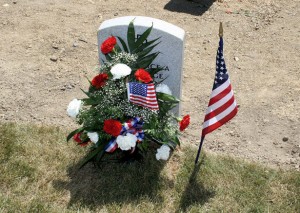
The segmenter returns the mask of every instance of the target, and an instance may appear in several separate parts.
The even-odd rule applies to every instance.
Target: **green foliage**
[[[128,102],[126,82],[131,81],[137,81],[134,75],[135,71],[142,68],[148,71],[152,77],[165,68],[160,66],[154,67],[149,67],[160,53],[153,50],[159,43],[159,38],[149,40],[148,38],[151,33],[153,26],[149,27],[137,38],[133,21],[131,21],[128,27],[127,34],[127,46],[125,41],[121,38],[117,36],[120,46],[116,44],[111,52],[105,55],[106,59],[103,64],[99,69],[99,72],[108,74],[109,78],[102,87],[98,88],[94,87],[90,81],[90,86],[88,91],[82,90],[87,97],[82,100],[84,105],[77,116],[77,121],[82,127],[73,131],[68,135],[67,140],[69,140],[76,134],[81,132],[88,141],[87,132],[97,132],[99,137],[98,142],[92,145],[87,155],[83,161],[81,167],[90,161],[100,161],[105,153],[105,145],[111,140],[112,136],[106,133],[103,129],[105,120],[112,119],[117,120],[123,124],[130,119],[138,117],[142,118],[144,123],[142,129],[146,135],[146,139],[137,145],[139,152],[147,152],[150,143],[154,142],[160,145],[165,144],[174,149],[180,144],[177,120],[169,111],[180,102],[174,96],[161,93],[157,93],[157,97],[159,108],[158,112]],[[130,67],[132,71],[130,75],[119,79],[112,79],[113,75],[109,72],[113,66],[120,63],[125,64]]]

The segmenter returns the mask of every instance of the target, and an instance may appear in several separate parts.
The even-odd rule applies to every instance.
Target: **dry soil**
[[[222,153],[280,168],[299,170],[300,160],[300,85],[299,57],[300,48],[299,17],[300,4],[299,0],[225,0],[221,2],[206,0],[189,1],[183,0],[141,0],[135,1],[121,0],[0,0],[0,74],[1,78],[0,87],[0,116],[1,122],[9,121],[34,123],[67,127],[76,127],[75,123],[66,115],[66,107],[72,99],[85,97],[79,89],[85,89],[88,83],[85,77],[91,78],[97,73],[93,70],[97,62],[97,28],[105,20],[120,16],[135,15],[148,16],[164,20],[183,28],[186,32],[182,109],[182,115],[191,114],[191,124],[182,140],[183,145],[189,144],[198,147],[201,127],[212,86],[215,70],[215,56],[218,43],[218,25],[221,20],[224,25],[224,55],[239,108],[238,115],[230,122],[206,137],[204,149],[216,153]]]

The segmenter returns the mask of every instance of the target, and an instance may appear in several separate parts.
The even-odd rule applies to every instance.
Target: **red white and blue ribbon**
[[[136,117],[129,120],[122,125],[122,129],[120,135],[125,135],[128,133],[135,135],[137,137],[137,141],[138,143],[143,141],[145,135],[144,134],[144,130],[142,130],[142,129],[144,123],[143,121],[140,117]],[[113,152],[118,148],[118,145],[114,136],[110,141],[105,148],[105,151],[108,152],[112,153]]]

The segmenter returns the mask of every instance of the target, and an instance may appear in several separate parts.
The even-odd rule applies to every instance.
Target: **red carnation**
[[[108,78],[108,75],[106,73],[102,73],[98,75],[93,78],[91,84],[92,82],[92,85],[98,89],[99,89],[103,86],[104,86]]]
[[[180,131],[184,131],[188,126],[190,122],[190,116],[189,115],[185,115],[182,120],[181,120],[179,124],[180,124]]]
[[[135,75],[136,79],[144,83],[148,83],[154,80],[152,78],[150,75],[146,70],[142,69],[138,69],[135,73]]]
[[[79,145],[83,147],[84,146],[88,145],[88,141],[84,143],[82,143],[82,141],[80,137],[81,133],[82,132],[78,133],[73,136],[73,140],[77,142]]]
[[[119,136],[120,133],[122,129],[122,124],[118,121],[113,119],[109,119],[104,121],[104,125],[103,129],[106,133],[116,137]]]
[[[117,42],[115,37],[113,36],[110,37],[103,42],[101,46],[101,50],[103,54],[107,54],[111,52],[116,44]]]

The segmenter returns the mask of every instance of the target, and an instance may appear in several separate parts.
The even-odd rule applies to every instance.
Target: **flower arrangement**
[[[82,166],[91,160],[102,161],[104,156],[114,157],[114,159],[121,159],[121,155],[133,155],[137,152],[141,157],[153,144],[157,144],[161,147],[157,149],[156,160],[168,160],[170,151],[175,149],[177,145],[180,145],[179,136],[184,129],[189,125],[190,119],[189,115],[184,116],[182,120],[169,111],[178,104],[179,100],[173,96],[169,87],[161,82],[154,81],[154,75],[165,68],[160,66],[154,68],[149,66],[160,53],[152,51],[159,43],[159,38],[152,40],[147,39],[152,30],[152,26],[143,32],[137,40],[133,21],[128,25],[127,38],[127,45],[122,38],[113,36],[106,39],[101,45],[100,49],[106,59],[98,69],[99,73],[90,81],[90,85],[88,91],[83,91],[87,97],[80,100],[75,99],[70,102],[68,106],[67,112],[70,117],[74,118],[81,127],[75,130],[68,135],[67,140],[73,139],[79,145],[84,147],[89,145],[89,151]]]

